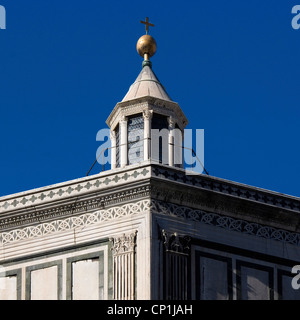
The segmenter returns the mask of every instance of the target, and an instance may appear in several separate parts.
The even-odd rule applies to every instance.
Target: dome
[[[146,96],[149,96],[161,99],[163,100],[172,101],[165,89],[156,76],[152,70],[150,66],[144,66],[134,83],[130,86],[129,90],[121,102],[127,101]]]

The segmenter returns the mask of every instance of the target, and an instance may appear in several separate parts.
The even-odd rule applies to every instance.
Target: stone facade
[[[204,175],[189,175],[182,169],[145,161],[141,163],[83,178],[0,198],[1,217],[0,228],[1,299],[183,299],[300,299],[299,292],[291,287],[291,268],[300,262],[300,236],[299,227],[300,199]],[[84,284],[95,283],[88,291]]]

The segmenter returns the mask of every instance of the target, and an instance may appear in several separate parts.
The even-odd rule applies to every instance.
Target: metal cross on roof
[[[149,19],[147,16],[145,20],[147,21],[140,21],[141,23],[146,25],[146,34],[148,34],[149,28],[149,26],[154,27],[154,24],[149,23]]]

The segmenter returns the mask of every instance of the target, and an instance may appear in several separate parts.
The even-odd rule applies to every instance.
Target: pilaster
[[[186,300],[190,298],[189,277],[190,249],[190,244],[191,238],[188,236],[179,236],[177,232],[173,233],[169,233],[165,230],[162,230],[162,235],[165,252],[164,253],[164,298],[168,300]]]
[[[115,300],[135,300],[135,255],[136,237],[137,231],[129,234],[123,234],[122,236],[109,239],[113,242],[112,252],[113,250],[113,279],[114,283],[113,285],[114,291],[113,296]]]

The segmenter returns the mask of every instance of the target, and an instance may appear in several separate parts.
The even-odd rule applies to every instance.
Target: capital
[[[169,129],[174,129],[175,125],[175,121],[174,117],[171,116],[169,117],[168,118]]]
[[[149,109],[143,111],[143,115],[144,119],[149,120],[152,118],[153,114],[153,110],[147,110]]]
[[[187,236],[179,236],[177,232],[173,233],[169,233],[165,230],[164,229],[160,232],[162,233],[162,237],[165,247],[166,251],[176,253],[187,254],[187,256],[190,252],[190,247],[191,237]]]
[[[116,134],[115,130],[110,130],[110,138],[111,140],[115,140],[116,138]]]
[[[121,125],[125,125],[123,126],[127,125],[127,122],[128,120],[126,116],[122,115],[120,120],[119,123]]]
[[[134,232],[129,234],[124,234],[118,237],[110,238],[109,240],[113,242],[113,245],[111,249],[112,250],[114,255],[127,253],[130,252],[134,251],[134,250],[136,243],[136,239],[137,231]]]

